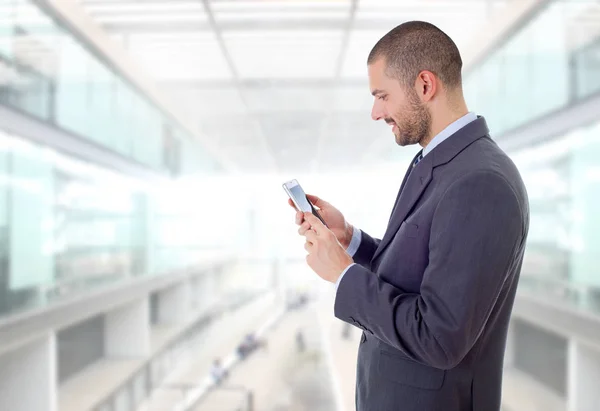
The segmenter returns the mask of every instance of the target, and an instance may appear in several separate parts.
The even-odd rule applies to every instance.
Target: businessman
[[[307,263],[320,277],[336,285],[335,317],[363,329],[358,356],[356,396],[356,411],[496,411],[500,409],[503,360],[508,326],[522,262],[529,221],[529,209],[526,191],[516,167],[491,138],[484,118],[469,112],[463,97],[461,75],[462,61],[455,43],[435,26],[422,22],[408,22],[395,28],[378,41],[368,57],[369,82],[374,101],[371,118],[386,121],[391,127],[397,144],[401,146],[418,144],[423,148],[410,164],[400,188],[383,239],[377,239],[351,226],[336,208],[315,196],[308,197],[318,207],[329,229],[311,214],[298,212],[296,218],[300,234],[306,238]]]

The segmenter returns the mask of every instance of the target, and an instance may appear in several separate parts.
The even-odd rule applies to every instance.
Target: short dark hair
[[[410,21],[402,24],[391,30],[377,42],[371,51],[368,58],[368,65],[384,57],[386,64],[386,74],[397,79],[406,87],[413,87],[419,73],[424,70],[430,71],[439,78],[448,89],[456,89],[462,85],[461,71],[462,67],[462,60],[458,48],[451,38],[436,26],[427,22],[417,21]]]

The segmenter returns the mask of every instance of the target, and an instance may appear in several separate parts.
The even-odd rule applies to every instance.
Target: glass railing
[[[555,303],[566,304],[573,308],[600,315],[600,287],[590,286],[584,283],[578,284],[568,279],[557,279],[549,278],[544,275],[540,276],[528,275],[526,274],[521,277],[519,284],[519,291],[535,296],[538,298],[544,298]]]
[[[526,252],[519,286],[522,291],[533,293],[536,297],[567,304],[576,308],[600,315],[600,278],[598,274],[598,255],[600,251],[600,214],[598,208],[600,197],[600,122],[569,131],[566,135],[556,136],[541,144],[511,154],[521,172],[528,191],[531,217]]]
[[[61,23],[32,0],[10,0],[0,3],[0,103],[13,107],[152,168],[178,174],[182,167],[181,160],[182,151],[199,145],[185,130],[152,103],[120,73],[98,55],[79,38],[65,28]],[[207,154],[202,157],[204,169],[215,169],[218,165]]]
[[[129,177],[84,162],[0,131],[0,316],[44,305],[109,284],[142,275],[164,274],[193,266],[222,253],[227,247],[225,235],[221,241],[206,220],[215,218],[204,207],[214,206],[182,190],[175,192],[171,187],[176,181],[166,179],[162,185]],[[193,187],[201,191],[207,178],[194,179]],[[172,203],[186,205],[173,208]]]

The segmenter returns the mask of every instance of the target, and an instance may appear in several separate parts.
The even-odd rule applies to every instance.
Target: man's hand
[[[329,282],[336,283],[339,277],[348,266],[353,263],[353,259],[348,255],[333,233],[316,217],[311,213],[304,213],[305,224],[300,227],[299,233],[306,238],[305,248],[308,252],[306,259],[308,264],[320,277]]]
[[[353,232],[353,227],[345,219],[341,212],[329,203],[314,195],[307,194],[308,199],[319,211],[319,213],[329,228],[336,237],[345,250],[347,249],[352,238]],[[296,224],[308,229],[311,226],[305,221],[303,212],[296,210]],[[290,206],[295,209],[295,207],[292,201],[288,200]]]

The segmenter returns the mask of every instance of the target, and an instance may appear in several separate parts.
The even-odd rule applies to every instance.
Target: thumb
[[[307,194],[307,197],[312,204],[320,209],[324,208],[326,206],[330,204],[324,200],[323,200],[316,196],[315,195]]]

